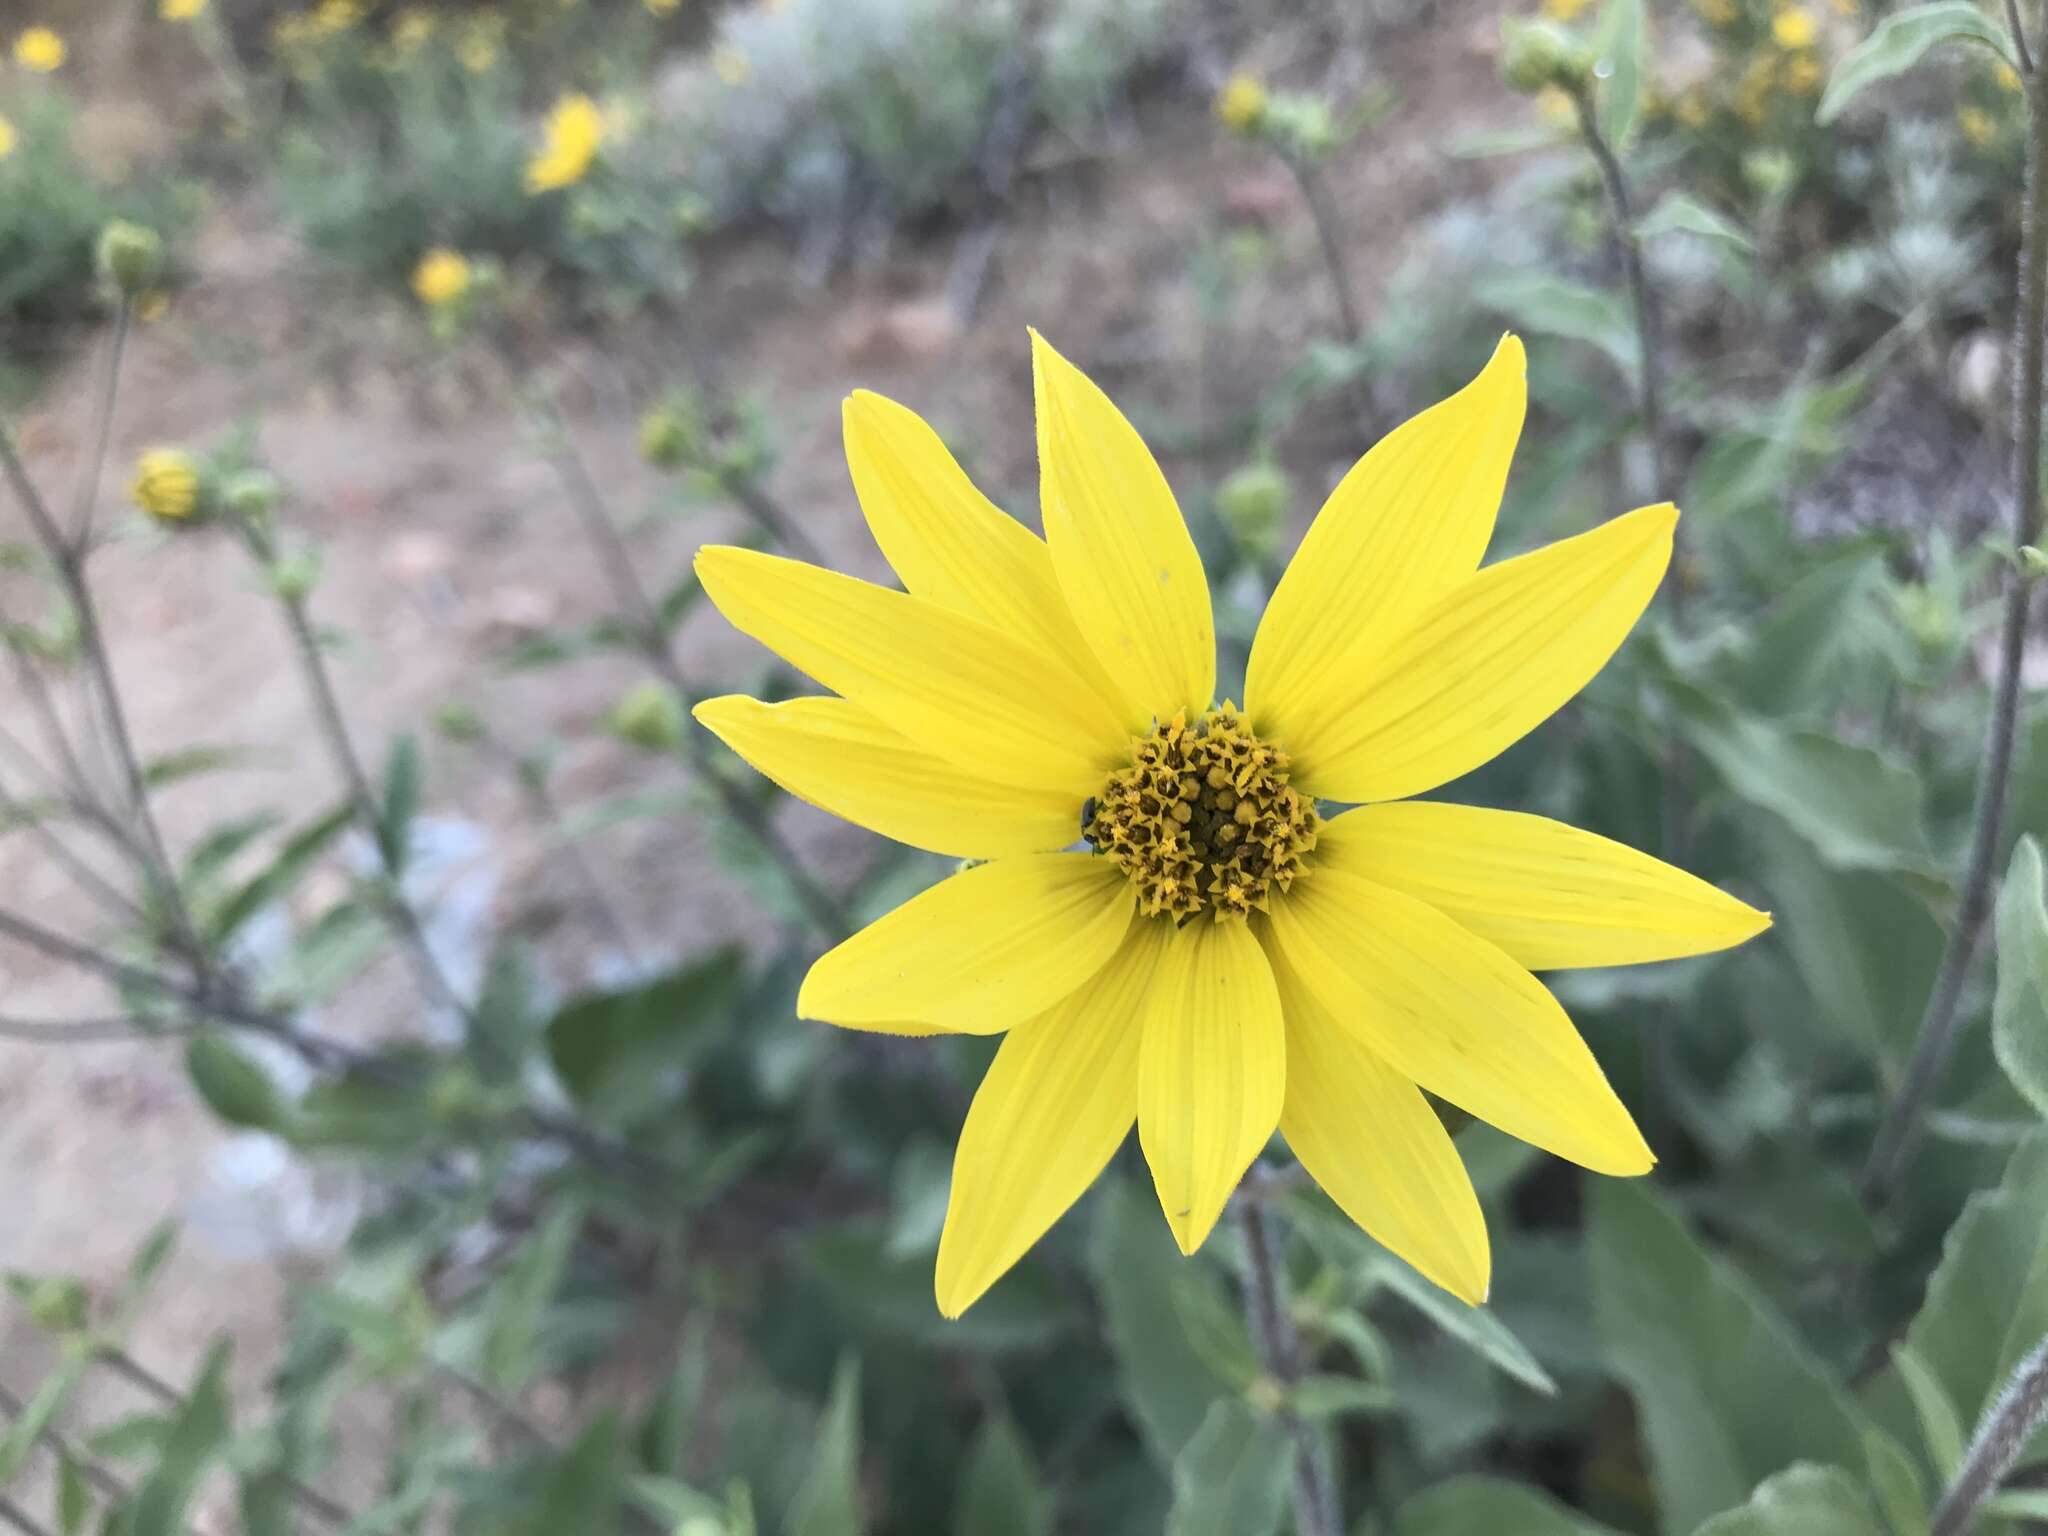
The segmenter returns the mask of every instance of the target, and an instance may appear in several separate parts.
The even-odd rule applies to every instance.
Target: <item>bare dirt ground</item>
[[[295,493],[289,517],[325,550],[316,614],[354,638],[335,664],[351,722],[368,758],[458,693],[518,742],[580,738],[560,773],[564,798],[586,801],[655,777],[648,763],[589,730],[637,672],[613,660],[502,680],[487,658],[521,626],[584,620],[607,611],[601,581],[554,483],[477,374],[427,360],[404,313],[319,279],[250,206],[221,206],[203,236],[195,285],[134,341],[113,442],[116,470],[151,441],[203,441],[246,419]],[[1241,405],[1334,321],[1314,238],[1277,166],[1218,134],[1194,98],[1147,107],[1129,144],[1102,162],[1028,182],[1004,231],[981,312],[962,329],[943,305],[956,237],[900,251],[887,267],[804,288],[787,253],[763,237],[710,256],[692,300],[697,341],[722,374],[773,402],[783,450],[774,490],[836,562],[881,575],[848,486],[838,442],[838,400],[855,385],[879,389],[925,411],[963,441],[996,499],[1026,509],[1036,496],[1025,325],[1035,323],[1133,410],[1190,419],[1197,405],[1191,253],[1228,208],[1270,224],[1283,255],[1230,327],[1221,387]],[[222,817],[270,804],[309,814],[339,788],[317,745],[277,616],[237,552],[217,536],[119,540],[96,565],[112,645],[145,756],[200,741],[258,745],[264,764],[169,791],[161,810],[176,848]],[[0,1045],[0,1268],[66,1269],[99,1286],[116,1279],[151,1226],[194,1201],[221,1134],[188,1089],[175,1047],[144,1043]],[[1389,42],[1373,73],[1398,86],[1398,104],[1333,172],[1353,270],[1370,307],[1412,227],[1480,184],[1441,145],[1514,113],[1493,82],[1491,7],[1469,22]],[[135,1354],[181,1381],[217,1333],[235,1337],[237,1385],[252,1392],[275,1359],[281,1304],[303,1260],[236,1258],[188,1233],[134,1339]],[[503,860],[500,913],[544,934],[559,972],[573,983],[596,954],[590,922],[526,819],[510,780],[467,757],[432,755],[428,809],[485,823]],[[679,819],[599,836],[592,853],[649,946],[679,953],[759,923],[712,874],[701,827]],[[632,447],[652,358],[566,341],[582,443],[622,509],[637,508],[653,488]],[[66,493],[83,453],[91,368],[83,355],[55,378],[21,434],[43,483]],[[105,999],[37,953],[0,949],[8,1014],[58,1017],[99,1011]],[[79,933],[98,916],[30,846],[0,850],[5,903]],[[684,633],[689,667],[705,680],[739,677],[759,656],[706,611]],[[396,986],[368,986],[325,1022],[361,1035],[411,1028],[410,1005]],[[643,568],[673,577],[696,543],[736,530],[727,512],[646,533]],[[25,1318],[0,1310],[0,1381],[20,1392],[39,1380],[49,1357]],[[862,836],[792,808],[792,831],[833,869],[864,856]],[[1304,487],[1328,486],[1355,451],[1341,426],[1299,469]],[[103,521],[122,517],[113,483],[102,492]],[[1168,464],[1185,485],[1206,470]]]

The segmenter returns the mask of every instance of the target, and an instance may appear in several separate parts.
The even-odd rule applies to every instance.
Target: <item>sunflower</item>
[[[1205,572],[1165,478],[1135,430],[1097,386],[1033,333],[1044,540],[981,496],[929,426],[909,410],[866,392],[847,401],[844,430],[855,493],[904,592],[745,548],[707,547],[695,562],[703,587],[728,620],[836,694],[769,704],[733,695],[699,705],[698,720],[789,793],[886,836],[973,862],[820,957],[799,991],[803,1017],[870,1031],[1004,1035],[962,1129],[935,1278],[939,1310],[956,1317],[1019,1259],[1096,1178],[1135,1124],[1172,1234],[1192,1254],[1275,1131],[1348,1216],[1448,1291],[1476,1303],[1489,1288],[1488,1238],[1473,1187],[1425,1089],[1520,1138],[1603,1174],[1643,1174],[1654,1157],[1564,1011],[1531,971],[1640,962],[1722,949],[1762,931],[1769,917],[1692,876],[1604,838],[1533,815],[1413,800],[1494,758],[1576,694],[1609,659],[1652,597],[1668,564],[1677,510],[1662,504],[1480,569],[1527,403],[1523,347],[1509,336],[1469,386],[1388,434],[1335,487],[1274,593],[1251,650],[1243,709],[1214,699],[1216,650]]]
[[[594,162],[605,135],[605,118],[596,103],[586,94],[572,93],[560,97],[550,111],[544,125],[543,148],[530,159],[526,173],[526,188],[531,195],[550,192],[581,182]]]

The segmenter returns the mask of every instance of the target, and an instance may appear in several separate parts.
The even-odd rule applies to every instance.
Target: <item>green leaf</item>
[[[690,1068],[720,1039],[743,980],[744,958],[738,947],[725,947],[644,984],[621,990],[587,993],[571,999],[544,1028],[549,1058],[568,1092],[590,1116],[615,1125],[630,1125],[673,1105],[685,1087]]]
[[[1051,1536],[1053,1515],[1051,1495],[1043,1483],[1028,1446],[1007,1416],[993,1414],[984,1424],[967,1455],[953,1520],[954,1536]]]
[[[2039,1114],[2048,1119],[2048,901],[2044,901],[2044,872],[2040,846],[2032,836],[2023,836],[2016,846],[1997,906],[1997,983],[1993,1011],[1992,1037],[1995,1053],[2008,1078]]]
[[[1196,1433],[1173,1461],[1174,1498],[1165,1536],[1274,1536],[1283,1517],[1295,1450],[1287,1430],[1275,1419],[1256,1413],[1238,1399],[1213,1402]]]
[[[684,1328],[673,1367],[647,1409],[639,1439],[640,1461],[656,1473],[674,1477],[684,1471],[703,1397],[709,1361],[708,1332],[702,1313],[693,1315]]]
[[[1992,1495],[1981,1507],[1986,1515],[2009,1519],[2035,1521],[2048,1521],[2048,1490],[2034,1489],[2010,1489]]]
[[[88,1357],[81,1354],[66,1355],[62,1365],[42,1382],[0,1440],[0,1488],[10,1485],[39,1439],[82,1380],[89,1363]]]
[[[1836,66],[1816,112],[1816,121],[1825,126],[1839,115],[1853,98],[1869,86],[1912,69],[1931,49],[1948,42],[1966,42],[1988,47],[2011,66],[2019,63],[2007,32],[1985,16],[1974,0],[1936,0],[1886,16],[1869,36],[1843,56]]]
[[[1640,363],[1636,330],[1625,303],[1617,296],[1582,284],[1532,271],[1503,274],[1480,283],[1476,296],[1481,305],[1499,312],[1529,332],[1588,343],[1605,353],[1626,374],[1633,377]]]
[[[1965,1455],[1965,1432],[1955,1405],[1943,1383],[1909,1344],[1899,1343],[1892,1347],[1891,1360],[1910,1397],[1933,1468],[1944,1483],[1953,1478]]]
[[[404,871],[410,856],[410,827],[420,808],[422,789],[421,755],[417,740],[411,733],[403,733],[393,742],[386,764],[379,809],[378,840],[387,869],[395,873]]]
[[[1673,191],[1665,194],[1654,209],[1637,223],[1636,235],[1645,240],[1671,233],[1686,233],[1715,241],[1745,253],[1755,248],[1752,237],[1732,220],[1687,194]]]
[[[61,1536],[73,1536],[82,1529],[91,1511],[91,1494],[86,1478],[78,1463],[67,1453],[59,1453],[57,1504],[58,1525]]]
[[[1765,1481],[1744,1504],[1700,1525],[1695,1536],[1888,1536],[1860,1482],[1839,1468],[1801,1463]]]
[[[1306,1419],[1317,1420],[1357,1413],[1384,1413],[1396,1405],[1395,1393],[1389,1385],[1357,1377],[1319,1373],[1304,1377],[1287,1390],[1286,1401],[1293,1412]]]
[[[1795,728],[1700,701],[1682,719],[1681,730],[1736,796],[1779,817],[1833,868],[1928,874],[1937,868],[1924,826],[1921,781],[1908,765],[1875,749],[1851,743],[1823,731]]]
[[[1645,23],[1642,0],[1609,0],[1594,36],[1597,75],[1604,76],[1599,107],[1601,132],[1617,154],[1635,124],[1639,106],[1645,40]]]
[[[1639,1181],[1600,1180],[1593,1184],[1589,1238],[1596,1320],[1611,1367],[1636,1400],[1666,1533],[1687,1532],[1716,1512],[1740,1503],[1761,1479],[1800,1456],[1861,1465],[1865,1422],[1847,1393],[1748,1279],[1701,1249],[1659,1197]]]
[[[848,1327],[892,1347],[907,1341],[950,1349],[991,1353],[1038,1348],[1070,1330],[1077,1320],[1070,1299],[1043,1269],[1026,1263],[958,1320],[948,1321],[938,1313],[932,1299],[930,1257],[891,1253],[880,1224],[857,1221],[813,1231],[802,1242],[803,1263],[814,1283]]]
[[[579,1536],[616,1536],[620,1528],[620,1498],[625,1441],[617,1418],[609,1412],[599,1415],[549,1469],[530,1518],[521,1527],[526,1536],[554,1536],[573,1531]]]
[[[306,825],[283,845],[270,864],[231,895],[214,916],[212,927],[215,940],[224,940],[237,932],[244,923],[267,906],[286,897],[335,840],[350,827],[353,819],[353,806],[344,802]]]
[[[164,788],[185,779],[218,770],[253,765],[260,756],[254,749],[216,744],[192,746],[151,759],[142,765],[142,775],[145,785],[152,790]]]
[[[202,1099],[226,1123],[237,1127],[276,1131],[289,1120],[289,1111],[267,1072],[222,1033],[210,1032],[196,1035],[187,1043],[186,1064],[189,1076]]]
[[[1186,1336],[1176,1308],[1160,1305],[1180,1271],[1195,1267],[1178,1252],[1159,1215],[1155,1201],[1127,1180],[1106,1180],[1097,1200],[1086,1260],[1103,1308],[1110,1348],[1118,1369],[1118,1387],[1149,1450],[1161,1464],[1170,1466],[1202,1426],[1211,1405],[1230,1390]]]
[[[791,1536],[860,1536],[866,1529],[859,1492],[860,1414],[860,1370],[857,1360],[843,1359],[835,1372],[831,1397],[812,1454],[810,1469],[795,1498],[786,1526]]]
[[[226,1381],[229,1346],[223,1342],[210,1353],[200,1379],[174,1417],[162,1443],[159,1462],[137,1489],[125,1536],[184,1536],[188,1507],[202,1481],[227,1448],[230,1431],[230,1404]]]
[[[2038,1130],[2014,1149],[2000,1185],[1972,1195],[1946,1237],[1941,1260],[1930,1280],[1920,1309],[1905,1334],[1909,1370],[1893,1373],[1877,1390],[1910,1393],[1918,1403],[1927,1389],[1913,1390],[1911,1365],[1924,1366],[1925,1374],[1940,1386],[1956,1429],[1940,1428],[1932,1439],[1961,1440],[1963,1426],[1976,1423],[2023,1356],[2048,1332],[2048,1130]]]
[[[482,1372],[487,1383],[502,1390],[518,1390],[540,1369],[539,1346],[543,1316],[559,1289],[575,1239],[582,1226],[583,1212],[579,1202],[565,1201],[554,1206],[538,1234],[528,1241],[494,1286],[485,1313]]]
[[[1429,1488],[1406,1501],[1395,1518],[1391,1536],[1614,1536],[1609,1528],[1581,1518],[1539,1491],[1504,1480],[1477,1475],[1452,1478]]]
[[[1894,1536],[1929,1536],[1930,1514],[1918,1466],[1908,1452],[1886,1431],[1873,1426],[1866,1435],[1866,1463],[1872,1488]]]
[[[724,1507],[717,1501],[686,1484],[667,1476],[640,1475],[630,1479],[629,1488],[634,1500],[658,1518],[680,1529],[686,1529],[686,1522],[695,1519],[717,1521],[724,1512]]]

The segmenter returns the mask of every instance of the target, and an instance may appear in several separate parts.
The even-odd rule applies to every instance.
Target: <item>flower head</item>
[[[658,18],[670,16],[680,8],[680,0],[642,0],[645,8],[649,14]]]
[[[19,137],[18,132],[11,121],[0,114],[0,160],[4,160],[13,154],[18,145]]]
[[[1976,147],[1987,147],[1996,141],[1997,133],[1997,124],[1990,114],[1981,108],[1973,105],[1966,105],[1958,109],[1956,119],[1958,128],[1966,140]]]
[[[1546,18],[1561,23],[1570,23],[1578,19],[1586,10],[1592,0],[1542,0],[1541,11]]]
[[[1811,47],[1818,37],[1818,26],[1811,12],[1800,6],[1793,5],[1780,8],[1773,15],[1771,26],[1772,39],[1780,49],[1791,51]]]
[[[473,274],[470,261],[459,252],[446,247],[436,247],[423,254],[414,269],[411,280],[413,292],[420,302],[430,308],[438,308],[459,301],[469,290]]]
[[[61,67],[66,59],[68,50],[61,36],[46,26],[32,26],[20,33],[13,46],[13,57],[20,66],[39,73],[50,73]]]
[[[744,548],[705,548],[695,564],[704,589],[729,620],[832,691],[772,705],[733,695],[699,704],[696,718],[796,797],[917,847],[976,861],[845,941],[812,965],[797,1000],[802,1016],[879,1032],[1005,1035],[961,1132],[935,1283],[940,1310],[957,1316],[1024,1254],[1099,1173],[1135,1124],[1169,1227],[1192,1253],[1276,1129],[1343,1210],[1441,1285],[1474,1302],[1488,1290],[1488,1242],[1476,1196],[1425,1089],[1526,1140],[1602,1173],[1642,1174],[1654,1157],[1563,1010],[1531,972],[1701,954],[1754,936],[1769,918],[1700,880],[1609,840],[1536,816],[1414,799],[1489,761],[1543,721],[1598,673],[1652,598],[1669,560],[1676,509],[1651,505],[1554,545],[1480,567],[1525,411],[1524,349],[1509,336],[1473,383],[1384,438],[1336,486],[1276,589],[1253,643],[1243,705],[1215,697],[1215,638],[1204,568],[1163,474],[1130,423],[1078,368],[1033,337],[1044,540],[981,497],[932,430],[908,409],[863,392],[846,403],[846,443],[855,492],[904,592]]]
[[[429,43],[438,29],[438,19],[433,11],[422,5],[410,5],[398,12],[391,20],[389,31],[392,46],[402,55],[411,55]]]
[[[143,452],[138,458],[129,489],[130,497],[142,511],[159,521],[177,523],[190,519],[199,508],[201,497],[201,479],[198,464],[191,454],[177,447],[156,447]]]
[[[179,22],[193,20],[203,13],[207,8],[210,0],[159,0],[158,13],[162,19]]]
[[[1231,76],[1215,97],[1213,108],[1216,118],[1234,133],[1249,133],[1264,117],[1270,104],[1270,97],[1264,82],[1250,73],[1240,72]]]
[[[2009,93],[2018,93],[2022,88],[2022,79],[2017,69],[2003,60],[1996,60],[1993,66],[1993,80],[2000,89]]]
[[[728,87],[736,88],[747,84],[752,77],[752,65],[746,53],[740,49],[727,45],[715,50],[711,59],[712,69],[719,80]]]
[[[561,97],[552,109],[545,124],[543,146],[527,166],[526,185],[529,192],[537,194],[566,187],[582,180],[594,161],[605,132],[604,116],[591,97],[578,93]]]
[[[476,18],[464,31],[456,46],[456,58],[466,72],[477,75],[487,74],[495,65],[499,55],[501,28],[491,25],[492,16]]]

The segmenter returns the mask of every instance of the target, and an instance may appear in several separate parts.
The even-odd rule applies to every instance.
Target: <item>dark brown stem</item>
[[[1253,1343],[1265,1372],[1285,1392],[1300,1380],[1301,1368],[1296,1337],[1288,1311],[1284,1277],[1260,1201],[1246,1196],[1233,1201],[1246,1255],[1245,1302]],[[1293,1442],[1293,1511],[1296,1536],[1341,1536],[1342,1517],[1332,1479],[1324,1474],[1322,1453],[1312,1428],[1290,1409],[1282,1409],[1282,1419]]]
[[[1930,1536],[1963,1536],[1972,1529],[1984,1503],[1996,1493],[2035,1431],[2048,1419],[2048,1340],[2044,1340],[2021,1362],[1985,1414],[1965,1459],[1933,1512]]]
[[[1280,155],[1297,184],[1315,232],[1338,314],[1342,341],[1355,355],[1365,340],[1365,324],[1342,237],[1341,222],[1327,181],[1317,163],[1302,153],[1285,151]],[[1352,392],[1364,439],[1377,437],[1377,407],[1368,383],[1362,374],[1354,379]]]
[[[2032,583],[2020,570],[2008,567],[1991,714],[1976,794],[1971,837],[1956,915],[1901,1084],[1882,1121],[1860,1179],[1861,1192],[1871,1204],[1887,1199],[1904,1173],[1917,1142],[1923,1110],[1939,1083],[1960,1031],[1960,1003],[1991,906],[2015,750]],[[2048,346],[2048,115],[2047,86],[2037,73],[2027,78],[2030,134],[2015,339],[2011,538],[2015,548],[2035,541],[2040,530],[2044,346]]]

